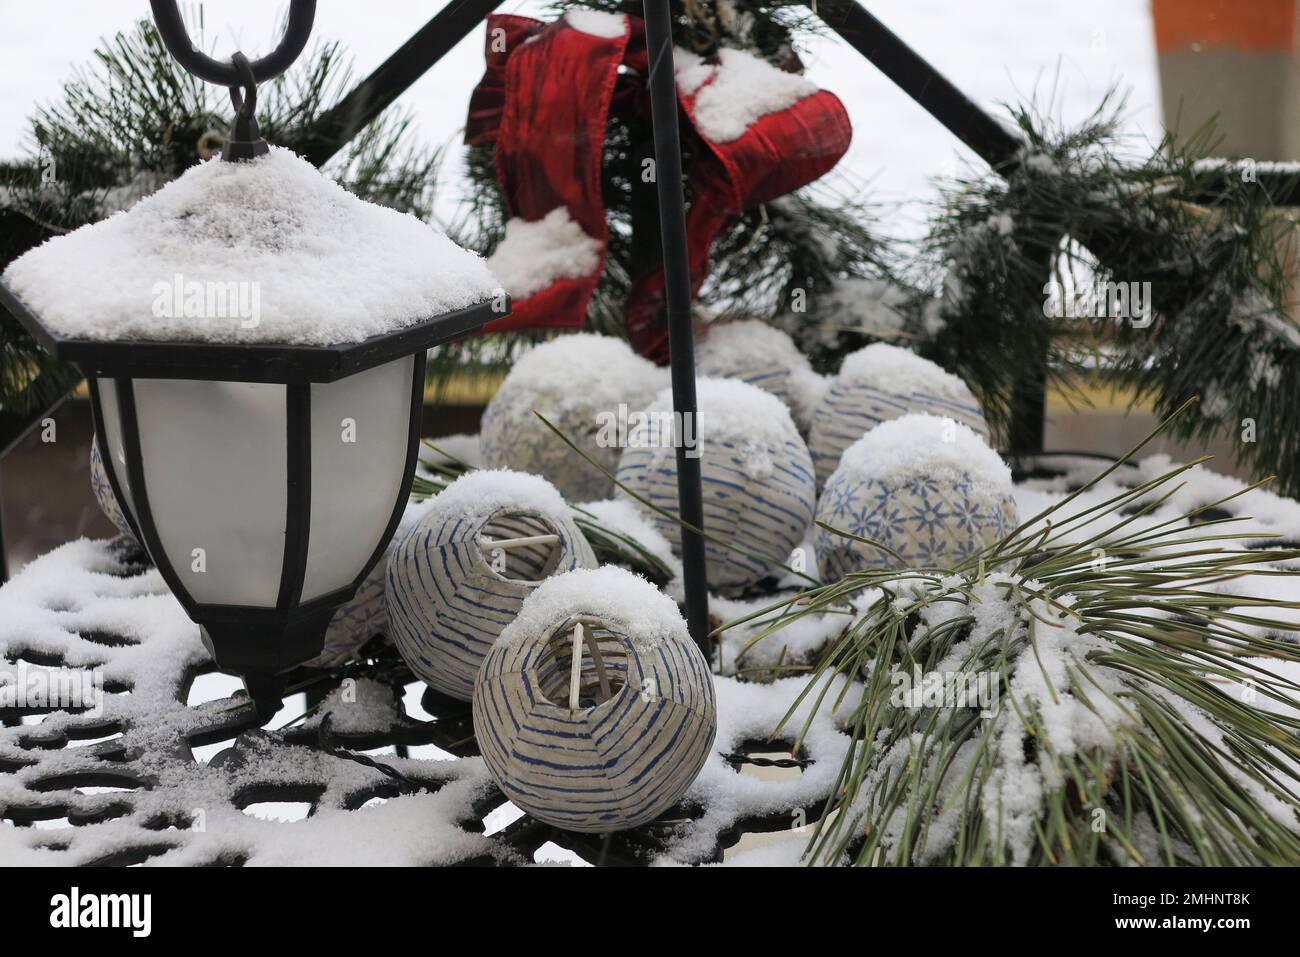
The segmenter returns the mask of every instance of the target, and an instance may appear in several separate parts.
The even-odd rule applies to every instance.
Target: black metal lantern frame
[[[221,670],[242,676],[261,712],[278,708],[282,684],[278,674],[320,652],[325,630],[338,607],[350,600],[382,555],[399,522],[412,485],[420,437],[427,349],[465,334],[502,315],[502,301],[488,302],[428,319],[394,333],[350,344],[328,346],[232,345],[186,342],[100,342],[64,337],[46,327],[4,281],[0,279],[0,301],[55,358],[75,364],[88,379],[96,437],[104,455],[108,480],[131,529],[190,618],[201,626],[206,644]],[[141,379],[158,379],[277,384],[285,387],[286,483],[285,542],[278,597],[273,607],[210,604],[195,600],[164,547],[151,503],[137,411],[136,384]],[[336,382],[405,357],[412,365],[405,461],[399,490],[383,534],[361,570],[346,586],[301,602],[310,546],[312,385]],[[110,438],[105,401],[115,406],[119,432],[116,442]],[[116,446],[122,458],[108,454]]]

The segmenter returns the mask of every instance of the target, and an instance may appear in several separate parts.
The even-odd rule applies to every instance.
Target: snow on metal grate
[[[492,821],[511,817],[474,748],[468,706],[427,692],[418,718],[408,713],[402,690],[415,680],[390,650],[328,675],[303,672],[290,682],[314,680],[320,706],[303,721],[278,731],[262,730],[243,695],[186,706],[193,680],[212,669],[196,628],[137,549],[121,540],[72,542],[36,560],[0,590],[0,664],[21,707],[6,709],[0,744],[0,862],[8,865],[201,864],[528,864],[544,845],[557,845],[592,863],[700,862],[714,860],[745,831],[785,830],[814,817],[831,786],[849,740],[828,716],[815,724],[804,755],[811,760],[807,773],[770,782],[739,773],[723,757],[767,737],[792,703],[803,681],[791,679],[765,686],[718,678],[720,725],[715,751],[687,801],[651,825],[609,838],[571,835],[523,817],[494,832]],[[373,756],[389,773],[338,754],[433,744],[438,758]],[[261,805],[308,805],[306,817],[286,822],[244,812]],[[49,690],[85,707],[56,707],[41,689]],[[194,752],[224,742],[229,744],[205,764]]]
[[[715,862],[746,833],[785,832],[816,821],[849,744],[834,715],[818,714],[798,756],[802,769],[780,774],[742,774],[736,755],[782,750],[766,742],[805,684],[799,676],[765,684],[716,676],[719,728],[712,755],[682,803],[652,824],[608,837],[569,834],[528,818],[508,806],[478,757],[467,705],[424,691],[385,641],[371,642],[364,659],[331,672],[298,672],[289,683],[307,688],[317,706],[305,719],[274,731],[260,728],[243,694],[187,705],[194,680],[213,670],[197,631],[138,549],[121,540],[72,542],[34,561],[0,591],[0,693],[18,701],[0,713],[0,864],[127,864],[475,864],[522,865],[546,858],[595,863]],[[1300,504],[1257,489],[1224,505],[1225,513],[1253,517],[1240,534],[1272,534],[1275,540],[1245,542],[1250,547],[1294,548],[1300,540]],[[1022,471],[1016,493],[1022,515],[1031,515],[1096,474],[1096,460],[1057,459]],[[1195,468],[1169,502],[1142,522],[1154,524],[1241,489],[1241,482]],[[1076,501],[1080,510],[1165,471],[1167,460],[1158,458],[1123,469]],[[736,856],[736,863],[795,862],[802,839]],[[808,655],[832,636],[834,629],[819,628],[799,637]],[[1265,595],[1292,582],[1253,575]],[[291,822],[273,817],[289,804],[307,812]],[[746,605],[734,600],[713,610],[730,618]],[[83,706],[52,705],[49,691]]]

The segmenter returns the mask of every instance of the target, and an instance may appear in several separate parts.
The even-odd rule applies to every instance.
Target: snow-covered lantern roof
[[[0,278],[0,301],[53,356],[79,366],[89,382],[96,432],[111,484],[135,534],[225,670],[243,676],[261,711],[275,710],[283,684],[275,675],[317,655],[333,612],[352,597],[393,536],[410,491],[421,425],[426,350],[508,313],[509,303],[482,260],[412,216],[361,201],[291,152],[262,144],[251,111],[257,83],[285,69],[288,37],[277,52],[252,64],[239,53],[230,63],[245,79],[227,154],[193,168],[125,212],[51,240],[13,261]],[[160,15],[175,3],[153,3],[169,47],[183,64],[210,80],[175,38],[180,22]],[[304,42],[313,4],[294,0],[288,32]]]

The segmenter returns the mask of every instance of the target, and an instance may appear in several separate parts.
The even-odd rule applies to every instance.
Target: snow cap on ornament
[[[474,731],[491,775],[508,798],[532,817],[566,830],[605,833],[638,826],[659,816],[680,799],[704,765],[717,732],[716,703],[708,662],[690,636],[676,603],[643,579],[621,568],[607,566],[592,570],[581,570],[551,578],[529,595],[484,662],[473,694]]]
[[[982,410],[972,392],[960,378],[906,349],[878,342],[849,354],[814,412],[809,441],[819,485],[824,484],[839,463],[842,453],[875,425],[911,413],[925,413],[953,418],[987,439],[989,432]]]
[[[813,412],[827,385],[823,377],[814,372],[806,356],[800,352],[788,334],[761,320],[739,320],[711,323],[697,345],[697,367],[701,375],[719,378],[734,378],[758,387],[782,400],[788,407],[802,434],[810,427]]]
[[[525,598],[549,577],[579,568],[594,568],[598,564],[588,542],[573,521],[571,510],[553,486],[537,475],[487,470],[467,473],[429,501],[411,528],[395,543],[387,563],[387,605],[389,629],[399,651],[413,672],[437,691],[468,702],[482,661],[505,627],[514,620]]]
[[[809,452],[784,404],[775,396],[739,380],[703,378],[697,381],[699,417],[697,436],[701,460],[705,531],[714,537],[743,548],[748,554],[731,551],[710,540],[705,545],[709,585],[720,589],[751,585],[776,572],[799,544],[812,520],[815,504],[815,484]],[[663,391],[636,418],[617,470],[618,481],[632,492],[676,515],[678,507],[676,452],[677,430],[697,430],[697,423],[680,421],[673,411],[671,391]],[[682,528],[676,520],[644,508],[647,519],[679,550]]]
[[[567,437],[612,473],[617,466],[620,452],[619,427],[631,413],[641,408],[667,384],[667,372],[634,353],[625,341],[609,336],[583,333],[564,335],[533,348],[518,359],[485,410],[482,422],[482,453],[487,466],[533,473],[547,478],[570,502],[608,498],[613,492],[613,482],[571,449],[533,411],[540,412]]]
[[[889,551],[818,527],[814,541],[821,575],[830,582],[852,572],[920,567],[951,568],[1005,537],[1017,526],[1018,518],[1010,469],[976,432],[953,419],[924,414],[908,414],[876,426],[844,452],[840,464],[826,484],[817,505],[817,520],[840,531],[883,544]]]

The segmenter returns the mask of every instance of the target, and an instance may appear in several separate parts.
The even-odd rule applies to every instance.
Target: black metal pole
[[[9,578],[8,569],[7,552],[4,533],[3,510],[3,503],[2,486],[0,486],[0,585],[5,584]]]
[[[676,445],[680,520],[696,529],[704,528],[701,467],[699,454],[694,345],[691,321],[691,283],[688,256],[677,97],[668,0],[643,0],[650,70],[649,85],[654,140],[655,168],[664,263],[673,406],[683,426]],[[683,527],[681,535],[686,614],[689,631],[708,659],[711,654],[704,539],[699,533]]]
[[[809,6],[817,16],[958,138],[996,170],[1005,169],[1014,162],[1024,142],[1016,133],[1005,127],[974,102],[856,0],[822,0]]]

